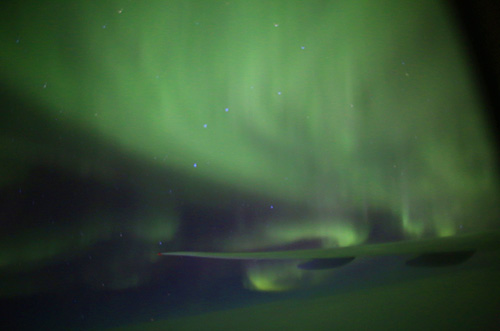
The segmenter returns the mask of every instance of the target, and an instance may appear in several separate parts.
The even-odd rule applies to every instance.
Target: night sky
[[[340,247],[388,241],[448,236],[497,228],[500,212],[496,153],[485,112],[487,106],[465,46],[466,40],[449,8],[434,1],[260,1],[3,1],[0,7],[0,138],[0,301],[4,322],[21,329],[84,329],[125,325],[304,296],[313,296],[333,282],[345,294],[357,286],[352,279],[360,277],[374,283],[423,275],[399,270],[390,278],[381,271],[399,258],[362,263],[346,271],[331,270],[318,273],[297,269],[294,262],[220,261],[158,256],[158,252],[181,250],[228,251]]]

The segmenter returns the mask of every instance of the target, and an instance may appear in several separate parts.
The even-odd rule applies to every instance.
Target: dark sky
[[[458,12],[432,1],[358,1],[289,1],[70,1],[7,1],[0,5],[1,112],[0,117],[0,301],[13,322],[23,328],[60,329],[118,325],[302,295],[303,289],[350,277],[353,271],[313,273],[297,269],[295,263],[247,263],[159,257],[158,252],[179,250],[226,251],[334,247],[398,240],[448,236],[498,227],[499,214],[496,154],[486,109],[495,103],[485,97],[495,85],[481,85],[479,53],[473,57]],[[370,269],[376,279],[378,268],[363,264],[355,268]]]

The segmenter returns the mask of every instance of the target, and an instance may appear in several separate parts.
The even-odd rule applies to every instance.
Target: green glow
[[[361,210],[365,205],[399,216],[399,225],[409,237],[417,238],[429,233],[443,236],[455,233],[463,226],[467,230],[484,229],[498,222],[497,169],[482,113],[483,107],[457,32],[444,6],[435,1],[340,1],[259,0],[226,2],[154,1],[129,3],[125,9],[111,1],[105,11],[86,1],[75,1],[56,10],[51,5],[30,8],[20,13],[17,25],[0,30],[0,60],[5,84],[44,111],[41,115],[49,121],[58,116],[61,127],[78,127],[91,136],[103,137],[129,156],[160,167],[183,178],[193,178],[219,184],[257,196],[306,205],[320,217],[304,220],[270,221],[268,228],[256,229],[239,247],[275,245],[321,236],[326,247],[347,246],[363,243],[369,232],[369,220],[355,226],[352,219],[338,217],[345,210]],[[5,158],[14,162],[0,165],[0,186],[14,183],[29,173],[26,164],[36,159],[95,178],[113,177],[112,160],[82,156],[78,165],[57,154],[57,148],[23,137],[16,137],[17,148],[5,145]],[[52,244],[41,248],[33,242],[34,235],[26,234],[27,245],[21,251],[9,249],[0,257],[0,266],[10,266],[16,261],[40,262],[72,249],[72,241],[60,233],[43,237]],[[132,227],[137,237],[149,242],[173,237],[177,224],[152,215],[150,220]],[[93,235],[77,250],[82,250],[109,236],[112,231],[95,226]],[[267,289],[287,287],[258,274],[253,286]],[[237,236],[227,239],[227,247],[236,247]],[[21,36],[18,44],[11,36]]]
[[[270,246],[291,244],[303,240],[320,240],[322,247],[327,248],[353,246],[363,243],[367,236],[366,227],[355,227],[353,222],[348,220],[310,219],[306,220],[280,219],[274,218],[261,223],[266,225],[254,231],[246,231],[239,236],[233,236],[224,242],[223,249],[229,251],[260,249],[264,249]],[[281,292],[317,284],[331,276],[332,271],[316,273],[302,270],[297,268],[297,261],[291,262],[274,262],[268,263],[258,262],[245,264],[246,277],[244,284],[246,288],[257,291],[272,292]]]
[[[364,242],[367,236],[367,232],[360,229],[356,229],[352,221],[343,220],[337,221],[321,220],[313,221],[309,220],[305,223],[302,219],[300,223],[289,222],[276,225],[272,224],[268,227],[267,235],[271,240],[272,243],[291,243],[302,239],[321,238],[323,242],[323,247],[342,247],[355,245]]]
[[[254,262],[245,264],[246,278],[244,281],[244,285],[247,289],[264,292],[280,292],[287,291],[299,288],[303,288],[321,283],[327,279],[332,277],[335,271],[329,270],[330,271],[313,272],[302,270],[297,268],[297,261],[287,262],[279,262],[274,261],[270,262]]]
[[[7,239],[2,242],[5,248],[0,251],[0,267],[12,269],[32,267],[47,263],[51,263],[58,260],[62,260],[85,249],[102,240],[109,239],[111,232],[101,218],[99,221],[89,221],[84,225],[75,222],[73,226],[60,227],[55,230],[51,229],[37,228],[26,230],[21,234],[15,237]],[[22,247],[17,243],[23,242]]]
[[[369,224],[360,224],[359,220],[339,219],[331,219],[327,218],[323,219],[314,218],[308,219],[293,219],[289,218],[285,219],[275,217],[273,218],[259,221],[258,223],[262,225],[252,230],[245,230],[222,241],[221,249],[230,251],[264,249],[272,246],[283,245],[288,245],[303,240],[310,240],[319,241],[322,248],[344,247],[362,244],[367,238]]]
[[[169,240],[173,239],[178,227],[178,222],[175,218],[167,219],[163,217],[158,216],[156,217],[145,217],[138,221],[134,226],[133,233],[140,238],[147,242],[156,242],[160,240]]]
[[[116,8],[104,13],[83,1],[67,14],[81,18],[72,32],[77,37],[60,40],[36,30],[19,44],[4,41],[2,56],[6,75],[12,86],[23,91],[35,101],[48,107],[55,114],[63,108],[68,120],[108,137],[130,152],[147,159],[166,158],[165,166],[193,176],[206,177],[267,195],[300,200],[316,199],[315,191],[324,190],[333,199],[364,195],[369,203],[386,205],[401,192],[389,182],[404,170],[418,205],[433,204],[426,199],[430,186],[439,185],[438,197],[459,203],[473,195],[494,191],[490,149],[479,113],[481,107],[450,21],[434,1],[374,3],[370,1],[331,3],[322,9],[320,20],[316,2],[292,2],[242,1],[229,4],[209,5],[155,2],[146,5],[132,4],[120,14]],[[475,160],[476,169],[470,167],[470,158]],[[418,43],[424,35],[433,37]],[[51,18],[50,8],[44,14]]]
[[[21,269],[33,268],[42,265],[62,261],[71,257],[77,256],[97,243],[113,239],[119,238],[119,234],[112,226],[113,222],[109,219],[100,217],[95,219],[74,219],[65,226],[60,226],[52,228],[35,228],[23,231],[23,233],[2,241],[4,249],[0,250],[0,268],[7,268],[11,271]],[[125,232],[124,236],[135,239],[147,244],[156,244],[158,240],[168,241],[174,238],[178,223],[173,216],[169,219],[147,218],[142,219],[140,223],[135,225],[132,232]],[[148,252],[143,258],[148,258],[152,255]],[[19,242],[24,243],[20,247]]]
[[[407,195],[404,193],[403,198],[401,209],[401,216],[402,226],[406,234],[410,237],[419,237],[423,234],[424,228],[424,223],[420,220],[416,221],[410,217],[410,207]]]
[[[263,267],[258,265],[248,266],[246,270],[247,279],[245,283],[245,287],[252,290],[270,292],[276,292],[287,291],[293,289],[297,286],[297,281],[300,277],[301,272],[296,267],[295,263],[280,263],[279,265]]]

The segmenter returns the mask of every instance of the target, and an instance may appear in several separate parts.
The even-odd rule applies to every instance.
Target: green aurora
[[[108,1],[102,6],[88,1],[55,2],[22,7],[15,21],[0,30],[0,39],[3,85],[38,109],[43,124],[62,130],[78,129],[81,135],[103,139],[118,152],[156,169],[163,169],[186,179],[187,191],[196,189],[196,182],[223,186],[271,201],[302,205],[309,213],[307,221],[285,212],[275,218],[265,216],[257,226],[242,222],[241,231],[218,241],[218,250],[254,249],[320,237],[323,247],[349,246],[366,242],[371,228],[370,218],[354,219],[353,212],[376,208],[395,216],[395,228],[401,229],[406,238],[453,235],[461,231],[476,231],[495,227],[499,214],[497,177],[493,149],[483,116],[483,104],[462,45],[463,41],[446,7],[435,1],[162,1],[136,2]],[[87,215],[75,215],[78,221],[59,231],[35,234],[21,230],[15,238],[4,239],[0,268],[32,268],[83,254],[94,245],[114,236],[113,217],[103,215],[89,220]],[[12,134],[2,134],[2,155],[0,184],[5,189],[27,180],[34,164],[40,160],[59,169],[105,182],[117,180],[115,155],[104,148],[97,153],[80,153],[76,159],[65,158],[60,148],[31,136]],[[130,230],[145,242],[184,240],[175,234],[180,220],[173,207],[166,213],[148,213]],[[140,201],[158,200],[148,174],[138,174],[137,185],[144,192]],[[275,279],[276,267],[247,268],[250,282],[265,282],[263,278]],[[75,245],[66,234],[80,231],[83,223],[87,240]],[[265,289],[288,288],[278,282],[268,281]],[[184,198],[203,204],[204,197],[186,194]],[[141,257],[157,263],[147,250]],[[140,284],[131,280],[125,287]],[[19,250],[18,241],[26,242]]]

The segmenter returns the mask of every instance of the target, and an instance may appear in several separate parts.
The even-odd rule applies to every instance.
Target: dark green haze
[[[435,1],[277,1],[105,1],[64,1],[20,6],[14,21],[2,13],[0,40],[3,86],[29,104],[43,121],[28,123],[69,131],[77,127],[81,135],[107,142],[109,147],[98,153],[82,152],[75,158],[66,158],[62,148],[39,137],[16,134],[16,130],[1,132],[0,188],[15,188],[28,179],[34,165],[41,163],[83,177],[110,183],[119,177],[115,152],[147,165],[176,174],[192,183],[210,183],[256,196],[303,206],[313,214],[306,220],[286,213],[218,240],[219,249],[260,248],[320,237],[323,247],[350,246],[367,241],[371,227],[370,218],[353,219],[349,211],[372,208],[392,214],[405,237],[442,236],[492,227],[498,218],[498,193],[492,146],[483,114],[484,109],[459,33],[446,8]],[[4,247],[0,253],[0,268],[37,267],[50,261],[84,255],[90,248],[119,234],[109,223],[117,218],[102,214],[93,216],[77,215],[64,227],[51,231],[17,229],[16,235],[2,239]],[[130,233],[147,245],[175,239],[180,220],[173,208],[166,213],[154,210],[127,224]],[[279,281],[288,278],[265,268],[248,270],[250,287],[264,290],[289,289]],[[155,174],[141,173],[134,184],[143,189],[141,203],[161,200],[150,185]],[[141,283],[133,274],[114,287],[123,288]],[[155,262],[148,249],[134,258]],[[86,233],[77,245],[66,233]],[[110,273],[120,270],[118,259],[112,260]],[[192,196],[191,201],[203,203],[203,196]],[[18,118],[11,109],[6,121]]]

